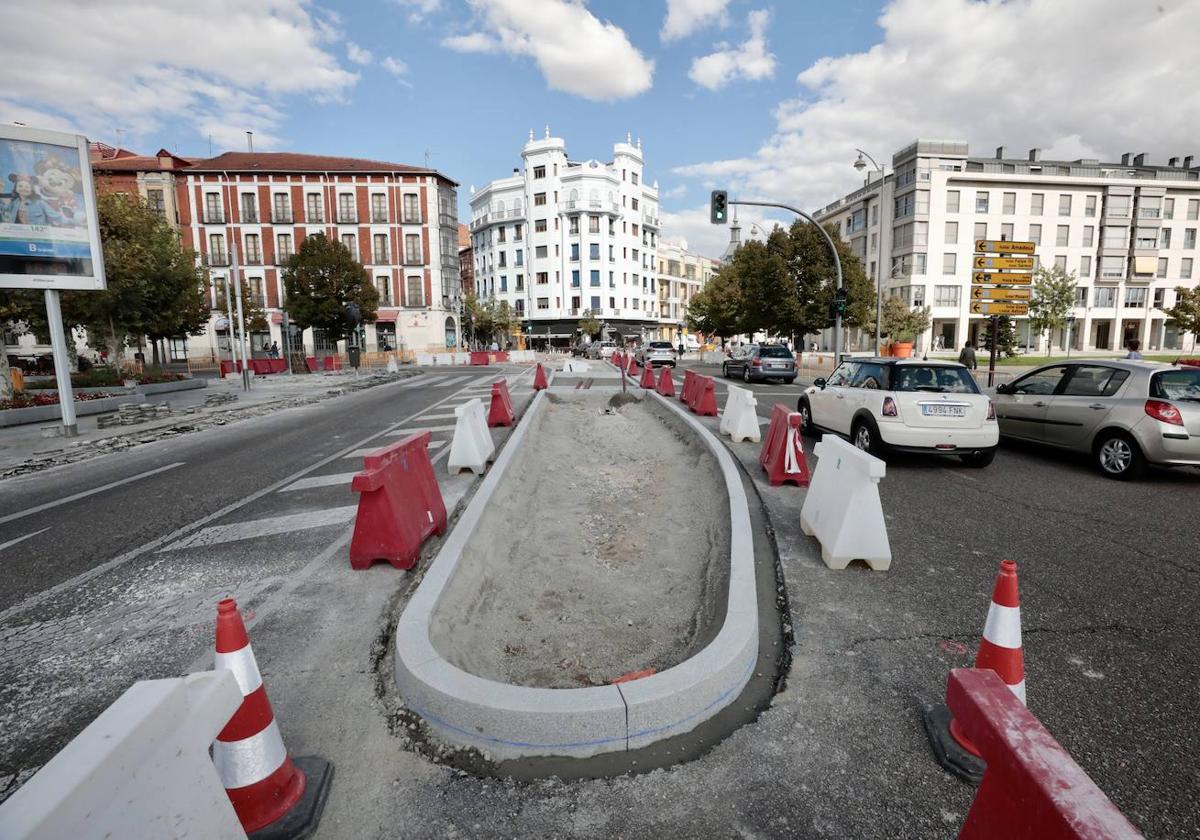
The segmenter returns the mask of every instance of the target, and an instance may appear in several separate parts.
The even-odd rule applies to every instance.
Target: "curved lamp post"
[[[877,306],[876,311],[875,346],[876,355],[881,355],[881,318],[882,296],[882,270],[883,252],[881,246],[876,261]],[[867,166],[866,159],[870,162],[880,174],[879,191],[881,211],[882,216],[882,199],[885,176],[884,168],[878,164],[872,156],[857,147],[858,157],[852,166],[861,173]],[[882,236],[879,236],[879,245],[882,246]]]

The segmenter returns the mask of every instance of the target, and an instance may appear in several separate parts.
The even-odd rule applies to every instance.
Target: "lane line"
[[[387,434],[390,430],[411,422],[421,413],[443,404],[459,392],[455,392],[424,407],[419,411],[332,454],[216,511],[179,528],[168,534],[158,537],[108,561],[28,597],[19,603],[0,611],[0,622],[32,609],[63,592],[82,585],[95,578],[127,563],[134,559],[247,505],[310,473]],[[397,391],[404,386],[396,385]]]
[[[15,513],[0,517],[0,525],[99,493],[155,475],[182,466],[186,462],[177,462],[151,470],[98,487],[71,495],[64,498]]]
[[[362,458],[372,453],[379,451],[382,447],[367,448],[359,449],[342,456],[344,458]],[[436,450],[446,445],[450,441],[444,440],[431,440],[428,446],[429,450]]]
[[[303,478],[279,490],[280,493],[297,491],[316,488],[342,485],[350,483],[357,472],[320,475]]]
[[[449,413],[445,414],[425,414],[420,417],[421,420],[438,420],[455,419],[457,415],[454,413]]]
[[[445,376],[423,376],[414,377],[412,382],[405,383],[398,386],[399,390],[407,390],[421,385],[430,386],[446,378]]]
[[[442,426],[422,426],[414,428],[396,429],[398,430],[386,432],[386,436],[393,437],[405,436],[428,431],[432,433],[447,431],[454,431],[455,425],[444,425]]]
[[[353,519],[357,511],[357,504],[321,510],[297,513],[208,527],[200,530],[159,550],[160,553],[182,549],[218,545],[259,537],[287,533],[295,531],[342,524]]]
[[[51,529],[47,527],[31,533],[0,544],[0,551],[22,542]]]

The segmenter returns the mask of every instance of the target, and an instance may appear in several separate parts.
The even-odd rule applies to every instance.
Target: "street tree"
[[[1017,338],[1015,324],[1009,316],[1003,315],[996,318],[997,328],[997,354],[1001,356],[1010,357],[1017,355]],[[992,319],[988,318],[984,322],[980,340],[982,349],[990,352],[992,348]]]
[[[0,293],[0,401],[11,399],[13,395],[12,377],[8,360],[8,349],[5,343],[5,333],[20,335],[30,330],[33,324],[44,320],[45,314],[41,293],[33,290],[17,289],[13,290],[3,289]]]
[[[778,227],[767,241],[771,246],[779,249],[787,266],[791,289],[798,306],[797,316],[790,332],[798,335],[818,333],[831,325],[830,311],[837,289],[836,270],[827,242],[814,225],[797,219],[786,233]],[[826,225],[825,230],[833,241],[842,267],[843,287],[846,291],[846,309],[842,324],[845,329],[872,330],[874,325],[875,292],[873,283],[867,276],[861,261],[832,226]]]
[[[739,316],[742,292],[737,276],[737,270],[730,264],[721,267],[712,277],[702,290],[693,296],[687,310],[687,322],[690,329],[702,333],[706,338],[719,337],[723,341],[739,332]]]
[[[738,331],[754,337],[755,332],[770,335],[792,335],[801,316],[801,307],[784,258],[787,235],[777,227],[773,243],[763,243],[752,240],[745,243],[737,251],[729,268],[740,289],[737,323]]]
[[[1180,329],[1188,331],[1192,334],[1192,352],[1196,352],[1196,338],[1200,330],[1200,285],[1194,288],[1179,287],[1175,289],[1176,297],[1174,306],[1163,310],[1167,316],[1174,320]]]
[[[351,304],[357,305],[363,322],[374,322],[378,303],[378,292],[371,283],[367,272],[342,243],[319,234],[305,237],[298,250],[287,260],[282,272],[287,298],[286,307],[290,317],[300,329],[313,328],[323,330],[327,339],[333,343],[346,337],[355,329],[346,316],[346,307]]]
[[[577,328],[582,335],[593,339],[599,332],[601,328],[600,322],[595,317],[593,312],[590,308],[583,310]]]
[[[881,334],[898,343],[911,343],[930,326],[930,307],[910,307],[899,297],[892,296],[885,299],[881,313]]]
[[[1057,266],[1048,269],[1044,267],[1038,269],[1034,272],[1032,295],[1029,305],[1029,319],[1031,329],[1040,333],[1047,332],[1047,355],[1052,353],[1048,335],[1051,330],[1064,328],[1074,303],[1077,278],[1074,272],[1069,273]]]
[[[499,303],[492,297],[482,301],[473,292],[464,297],[464,303],[474,337],[488,344],[495,340],[499,343],[501,337],[508,336],[516,322],[515,314],[507,301]]]

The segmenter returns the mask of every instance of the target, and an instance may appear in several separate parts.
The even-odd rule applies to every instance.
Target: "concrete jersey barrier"
[[[822,558],[830,569],[843,569],[854,559],[864,560],[873,570],[887,570],[891,561],[891,552],[877,484],[885,474],[887,466],[883,461],[855,447],[836,435],[826,435],[814,448],[818,461],[802,508],[800,522],[803,533],[817,538],[821,545]]]
[[[246,837],[208,753],[209,745],[242,703],[242,695],[232,671],[211,671],[174,679],[137,681],[0,807],[0,836],[8,840],[54,840],[97,837],[201,837],[216,840]]]
[[[744,441],[761,442],[761,432],[757,412],[757,401],[750,390],[730,385],[728,391],[728,396],[719,426],[720,434],[729,435],[733,442]]]
[[[455,428],[447,463],[449,473],[454,476],[464,469],[468,469],[478,475],[482,475],[490,461],[494,458],[495,446],[487,425],[487,417],[480,398],[475,398],[455,408],[456,421]]]

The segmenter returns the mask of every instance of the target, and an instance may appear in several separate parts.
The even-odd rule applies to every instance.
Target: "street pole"
[[[836,289],[841,290],[843,286],[843,279],[841,263],[836,246],[826,230],[812,217],[803,211],[788,205],[774,203],[743,200],[739,201],[731,200],[727,202],[732,205],[743,205],[769,207],[787,210],[796,214],[810,223],[819,231],[828,246],[833,257],[836,274]],[[834,325],[834,368],[840,363],[840,351],[842,315],[840,311],[836,311]]]
[[[237,250],[237,241],[231,241],[231,273],[233,277],[233,284],[236,297],[236,307],[238,320],[240,352],[242,364],[242,373],[243,389],[247,391],[250,389],[250,383],[246,347],[247,341],[243,311],[243,306],[240,279],[238,271]]]
[[[875,351],[877,357],[882,355],[881,329],[882,285],[883,238],[881,224],[877,242],[876,275],[876,285],[877,293],[875,327]],[[883,192],[886,180],[886,176],[884,168],[878,164],[872,156],[860,149],[854,149],[861,155],[854,165],[860,171],[865,167],[861,157],[866,157],[874,165],[880,176],[878,193],[880,218],[883,219]],[[868,235],[869,233],[869,218],[868,220]]]
[[[237,360],[237,355],[234,340],[235,333],[234,329],[233,308],[233,300],[228,277],[223,278],[226,301],[226,308],[225,312],[227,319],[227,325],[230,348],[232,368],[235,373],[238,367]]]
[[[78,430],[70,372],[70,364],[66,342],[68,338],[65,331],[61,314],[58,289],[46,289],[44,295],[50,334],[63,431],[64,437],[74,437],[78,435]]]
[[[990,317],[990,350],[988,380],[988,387],[993,387],[994,382],[998,340],[997,332],[999,319],[995,314]]]

